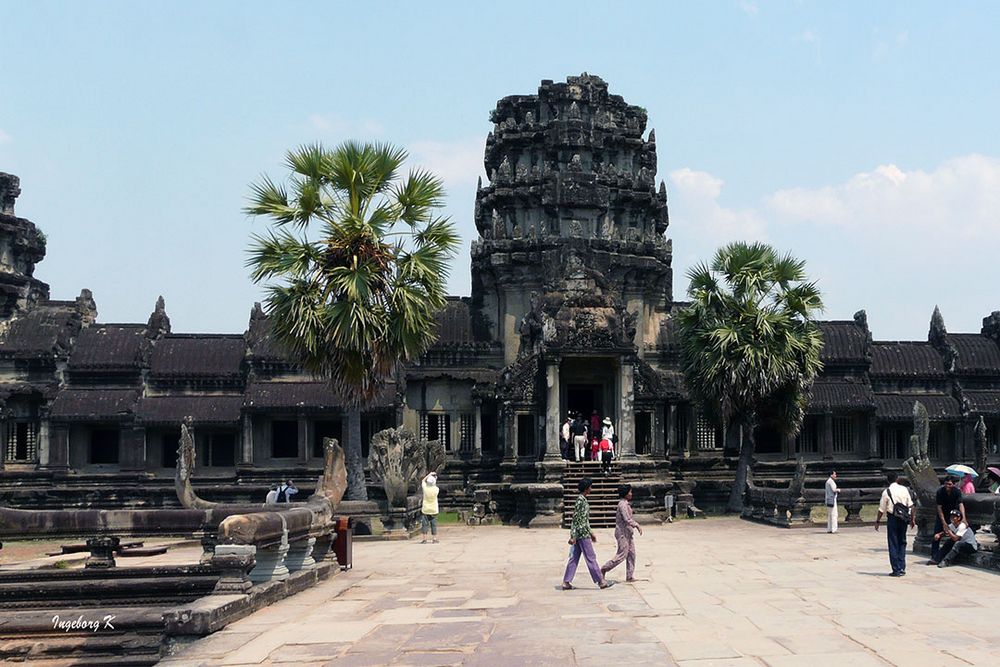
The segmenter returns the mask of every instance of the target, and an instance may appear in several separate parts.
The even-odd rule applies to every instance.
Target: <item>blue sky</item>
[[[94,290],[102,321],[144,321],[162,293],[176,331],[243,331],[257,291],[243,265],[249,234],[264,228],[241,213],[249,183],[265,172],[280,177],[283,152],[298,143],[353,138],[385,140],[409,147],[414,161],[442,175],[449,193],[448,208],[467,242],[452,271],[452,292],[469,293],[468,242],[475,234],[471,218],[489,112],[503,95],[534,93],[541,79],[559,79],[586,71],[600,75],[629,102],[647,108],[658,139],[659,174],[669,189],[677,300],[684,297],[686,269],[728,240],[757,237],[800,256],[826,293],[827,318],[842,319],[865,307],[876,339],[924,339],[933,305],[938,304],[951,331],[979,331],[982,317],[1000,308],[1000,50],[994,32],[1000,21],[1000,5],[993,3],[837,3],[740,1],[707,3],[508,2],[501,3],[23,2],[0,1],[0,168],[23,179],[17,213],[36,222],[49,237],[48,254],[35,273],[52,286],[53,298],[73,298],[83,286]]]

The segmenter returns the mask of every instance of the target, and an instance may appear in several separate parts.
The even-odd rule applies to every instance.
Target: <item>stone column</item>
[[[504,406],[501,412],[503,424],[504,442],[504,460],[508,462],[513,462],[517,460],[517,420],[516,415],[511,405],[507,402]]]
[[[693,404],[689,404],[688,411],[687,438],[686,440],[684,458],[690,458],[692,452],[697,452],[697,446],[696,442],[697,432],[697,411]]]
[[[314,536],[290,543],[285,560],[285,565],[290,572],[294,572],[311,568],[315,565],[315,561],[312,556],[313,551],[316,540]]]
[[[473,440],[473,455],[475,459],[481,459],[482,455],[482,426],[481,422],[482,414],[482,399],[477,397],[473,399],[475,408],[473,428],[474,429]]]
[[[298,463],[304,466],[307,464],[309,452],[308,451],[308,421],[304,413],[300,413],[297,417],[297,441]]]
[[[46,418],[41,418],[39,425],[39,430],[37,436],[37,455],[39,468],[46,468],[49,462],[50,442],[50,421]],[[2,469],[2,460],[0,460],[0,469]]]
[[[210,563],[220,571],[220,577],[212,594],[245,594],[252,586],[248,573],[253,569],[256,563],[256,547],[252,545],[220,545],[215,547]]]
[[[634,419],[634,368],[630,363],[623,361],[621,365],[619,386],[620,394],[619,437],[620,456],[624,459],[635,458]]]
[[[559,365],[559,358],[546,359],[546,385],[547,389],[546,398],[547,402],[546,406],[543,451],[545,460],[557,460],[562,457],[559,450],[560,426],[559,418],[560,396]]]
[[[654,408],[650,421],[652,430],[651,439],[651,453],[654,458],[661,459],[664,457],[665,442],[665,435],[664,430],[666,421],[664,405],[659,402]]]
[[[242,453],[240,463],[243,466],[252,466],[254,461],[253,450],[253,428],[251,414],[245,413],[242,419]]]
[[[823,458],[828,460],[833,459],[833,416],[831,411],[823,414],[821,433],[820,437],[822,454]]]
[[[879,454],[877,423],[875,412],[873,411],[867,415],[868,453],[868,458],[878,458]]]
[[[667,422],[666,429],[665,455],[668,457],[677,450],[677,437],[676,433],[677,419],[677,408],[676,404],[672,403],[667,406],[666,415]]]

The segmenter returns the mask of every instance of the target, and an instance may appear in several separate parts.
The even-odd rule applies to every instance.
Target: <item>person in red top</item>
[[[598,414],[597,410],[593,410],[589,419],[590,435],[593,438],[599,438],[599,434],[601,433],[601,420]]]
[[[594,437],[591,442],[591,460],[597,461],[600,457],[600,444],[598,438]]]
[[[602,466],[602,473],[605,475],[609,474],[613,457],[613,444],[611,440],[605,438],[600,441],[599,449],[600,449],[599,455]]]

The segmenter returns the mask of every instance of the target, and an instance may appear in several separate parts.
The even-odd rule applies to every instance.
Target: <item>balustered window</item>
[[[833,450],[834,454],[854,454],[856,447],[856,443],[857,431],[855,418],[851,416],[837,416],[832,419],[833,437]]]
[[[6,431],[4,457],[5,462],[36,462],[39,426],[39,422],[32,420],[7,420],[6,425]]]
[[[465,452],[472,452],[474,449],[475,423],[474,425],[475,414],[462,414],[460,420],[460,451]]]
[[[420,435],[422,439],[426,441],[437,440],[441,441],[446,451],[451,451],[450,428],[450,415],[435,413],[422,413],[420,421]]]
[[[695,438],[697,449],[701,451],[722,449],[721,435],[720,431],[705,415],[699,414],[697,418]]]
[[[912,431],[912,427],[908,427],[887,425],[878,427],[879,453],[880,458],[888,460],[898,460],[906,458],[909,438]]]

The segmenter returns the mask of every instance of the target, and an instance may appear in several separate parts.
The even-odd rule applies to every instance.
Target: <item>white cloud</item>
[[[717,247],[732,240],[762,239],[807,261],[807,272],[818,280],[828,306],[826,318],[848,318],[858,309],[867,308],[876,339],[923,339],[932,308],[939,303],[951,331],[978,331],[983,316],[1000,307],[996,287],[1000,282],[1000,266],[994,258],[1000,244],[1000,158],[974,154],[948,159],[930,170],[908,169],[889,163],[853,175],[841,182],[827,186],[783,188],[761,198],[757,204],[739,209],[722,203],[723,181],[714,175],[685,168],[671,172],[671,234],[675,240],[675,271],[678,279],[674,294],[682,296],[687,282],[681,277],[688,266],[709,259]]]
[[[740,0],[738,4],[741,10],[745,13],[750,16],[756,16],[759,11],[759,7],[756,1],[752,0]]]
[[[476,138],[467,140],[448,142],[425,140],[413,142],[408,146],[411,165],[426,169],[441,178],[446,184],[452,186],[474,184],[481,175],[485,177],[483,162],[485,139]]]
[[[7,133],[0,128],[0,144],[9,143],[13,138]]]

